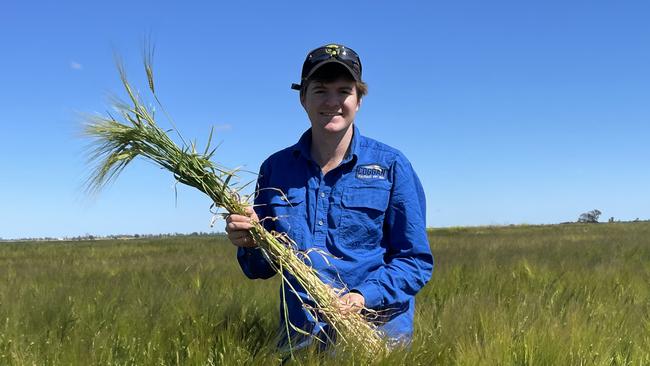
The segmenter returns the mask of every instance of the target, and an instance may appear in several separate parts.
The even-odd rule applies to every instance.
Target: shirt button
[[[323,225],[323,221],[321,220],[319,220],[318,225],[321,226]]]
[[[325,193],[323,192],[321,192],[320,195],[323,199],[325,197]]]

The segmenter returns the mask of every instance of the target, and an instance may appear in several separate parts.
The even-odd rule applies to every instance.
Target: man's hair
[[[343,66],[337,63],[328,63],[318,68],[309,79],[304,82],[300,90],[300,98],[303,98],[310,83],[316,81],[324,83],[328,83],[343,79],[350,81],[355,81],[355,80],[348,70]],[[368,93],[368,85],[362,81],[356,81],[355,83],[357,95],[357,98],[360,99]]]

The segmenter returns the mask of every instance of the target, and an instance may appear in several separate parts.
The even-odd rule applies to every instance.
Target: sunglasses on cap
[[[356,81],[361,81],[362,66],[358,54],[353,50],[342,45],[334,44],[330,44],[325,46],[314,49],[308,54],[303,64],[301,76],[301,84],[292,84],[291,89],[300,90],[302,83],[306,80],[321,66],[328,63],[335,62],[344,66],[350,73]]]

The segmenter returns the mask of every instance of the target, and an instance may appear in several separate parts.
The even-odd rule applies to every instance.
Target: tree
[[[578,222],[583,223],[597,223],[598,219],[602,212],[597,209],[594,209],[594,210],[584,213],[581,214],[578,220]]]

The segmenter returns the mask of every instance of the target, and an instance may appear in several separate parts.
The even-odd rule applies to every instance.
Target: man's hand
[[[364,308],[365,304],[365,298],[360,293],[354,292],[348,292],[339,298],[339,309],[343,314],[347,314],[353,312],[360,312]]]
[[[228,237],[232,244],[238,247],[256,247],[257,245],[249,231],[253,226],[252,222],[260,221],[259,220],[252,207],[247,207],[246,212],[247,216],[234,214],[226,216],[226,225],[225,229],[228,234]]]

